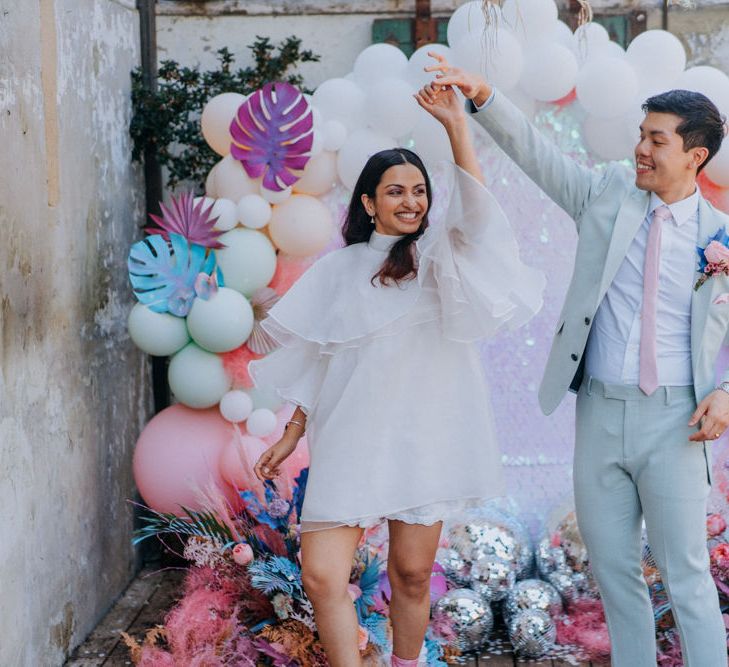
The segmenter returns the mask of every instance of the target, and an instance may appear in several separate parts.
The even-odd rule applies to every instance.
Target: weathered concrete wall
[[[135,557],[130,543],[133,485],[130,468],[131,447],[149,415],[148,364],[127,339],[125,321],[131,298],[124,266],[128,249],[142,220],[142,179],[129,158],[130,72],[139,58],[138,17],[131,2],[104,0],[0,0],[0,237],[0,327],[0,666],[49,667],[62,664],[67,653],[86,636],[134,573]]]
[[[213,66],[216,49],[226,46],[237,56],[237,65],[246,66],[252,64],[247,47],[259,35],[271,37],[275,42],[293,34],[303,39],[303,47],[312,49],[322,57],[320,63],[304,63],[300,69],[307,86],[314,87],[326,79],[344,75],[350,71],[357,55],[371,42],[372,22],[375,18],[414,16],[415,0],[372,0],[366,3],[337,0],[271,0],[264,2],[241,0],[209,0],[205,2],[180,2],[176,0],[158,0],[158,43],[161,59],[170,58],[189,66],[200,65],[206,68]],[[729,72],[729,2],[725,0],[700,0],[694,9],[685,9],[677,5],[670,8],[669,29],[683,40],[689,52],[689,61],[693,64],[713,64]],[[657,0],[592,0],[595,12],[611,12],[644,9],[648,15],[648,28],[661,27],[661,2]],[[431,4],[434,16],[446,16],[462,4],[462,0],[433,0]],[[559,5],[565,5],[568,0],[558,0]]]

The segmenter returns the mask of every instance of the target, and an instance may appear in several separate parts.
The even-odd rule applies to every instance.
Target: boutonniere
[[[720,229],[715,235],[710,238],[705,248],[697,247],[699,258],[698,272],[701,274],[693,289],[697,290],[710,278],[721,275],[729,275],[729,234],[727,234],[726,229]]]

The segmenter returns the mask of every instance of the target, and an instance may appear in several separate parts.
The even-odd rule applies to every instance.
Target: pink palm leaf
[[[262,186],[271,191],[281,191],[299,180],[302,171],[308,162],[313,141],[313,117],[311,107],[300,91],[289,83],[269,83],[251,95],[240,107],[230,126],[232,139],[231,150],[233,157],[241,162],[248,175],[252,178],[263,177]]]
[[[162,217],[150,213],[150,218],[160,227],[148,227],[144,230],[150,234],[159,234],[169,241],[169,233],[176,233],[187,239],[189,243],[203,246],[209,248],[218,249],[226,246],[217,239],[223,232],[213,228],[218,219],[211,217],[212,206],[205,207],[205,201],[203,197],[195,204],[193,192],[185,192],[177,198],[173,197],[169,207],[160,202]]]

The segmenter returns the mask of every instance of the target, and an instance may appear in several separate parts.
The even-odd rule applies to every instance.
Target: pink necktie
[[[658,386],[656,343],[656,308],[658,285],[662,223],[672,217],[670,210],[666,205],[662,205],[654,211],[649,231],[645,256],[643,279],[643,298],[641,316],[641,331],[639,351],[639,387],[647,395],[651,395]]]

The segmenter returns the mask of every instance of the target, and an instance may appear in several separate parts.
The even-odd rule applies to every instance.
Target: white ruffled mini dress
[[[310,468],[302,515],[302,531],[346,525],[368,527],[385,518],[430,525],[462,511],[467,505],[504,493],[498,444],[495,437],[489,394],[476,342],[492,335],[503,326],[519,327],[541,308],[544,274],[520,263],[516,240],[505,215],[487,188],[451,163],[434,182],[435,192],[429,227],[417,242],[418,278],[385,287],[373,279],[397,238],[373,232],[370,240],[333,251],[316,262],[271,310],[263,326],[281,344],[278,350],[249,366],[256,386],[276,389],[282,398],[301,407],[307,415]]]

